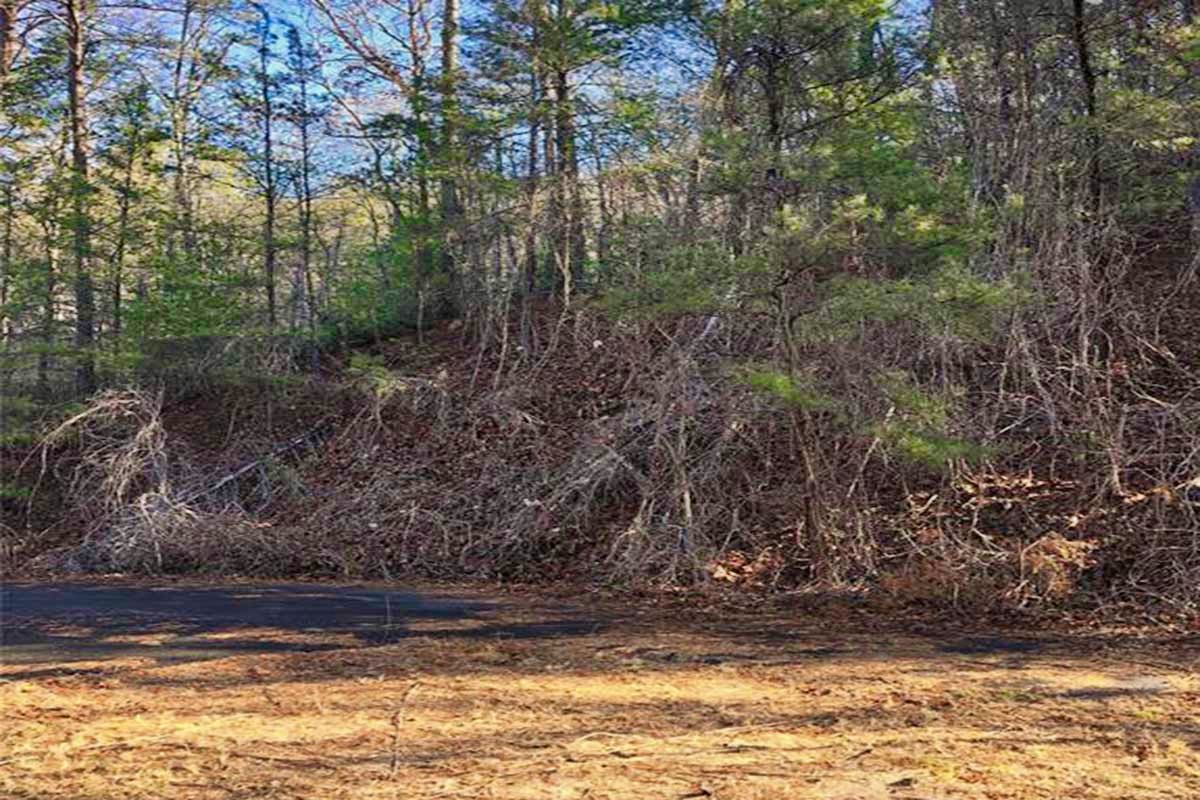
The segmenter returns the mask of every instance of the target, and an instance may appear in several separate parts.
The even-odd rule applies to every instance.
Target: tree
[[[296,199],[299,216],[302,283],[304,288],[308,325],[311,334],[315,337],[319,310],[313,272],[314,235],[317,222],[314,217],[314,165],[313,161],[314,127],[324,119],[326,110],[314,101],[313,91],[319,79],[319,66],[316,53],[305,43],[299,30],[294,24],[288,27],[288,67],[294,92],[288,104],[288,115],[298,134],[299,168],[295,175]]]
[[[636,55],[651,60],[655,51],[639,36],[673,18],[669,4],[653,2],[629,2],[612,5],[574,0],[512,2],[497,0],[489,6],[491,19],[477,34],[488,45],[487,63],[498,67],[495,79],[523,83],[522,89],[506,88],[495,102],[508,104],[517,92],[526,100],[524,118],[518,120],[525,128],[529,139],[525,157],[528,204],[532,208],[538,187],[545,186],[549,195],[545,220],[549,221],[551,246],[546,253],[547,269],[562,296],[570,297],[572,288],[581,282],[589,256],[587,237],[588,209],[581,173],[578,130],[581,118],[593,129],[603,128],[599,104],[588,98],[581,98],[578,85],[585,73],[600,75],[619,73]],[[525,285],[531,287],[538,282],[534,275],[534,241],[527,242]]]
[[[22,12],[28,8],[32,0],[0,0],[0,84],[5,83],[10,75],[14,66],[21,43],[21,32]]]
[[[115,346],[120,348],[124,317],[124,294],[128,253],[133,236],[135,207],[143,195],[137,185],[138,166],[152,154],[154,146],[164,138],[155,123],[150,102],[150,89],[144,82],[137,82],[117,96],[108,111],[113,120],[112,140],[105,153],[113,173],[110,179],[116,198],[116,215],[111,257],[109,281],[111,326]]]
[[[409,243],[422,297],[435,278],[435,233],[432,221],[434,211],[430,175],[439,161],[432,111],[436,107],[428,62],[432,55],[432,17],[426,0],[346,0],[314,0],[314,5],[332,33],[352,55],[358,67],[390,86],[404,103],[402,111],[369,119],[343,97],[341,104],[356,125],[362,137],[372,141],[402,137],[407,166],[403,175],[387,175],[383,157],[397,155],[374,145],[374,176],[389,186],[385,195],[392,208],[392,230],[388,238],[394,243]],[[399,63],[381,42],[401,55]],[[458,52],[452,48],[443,50],[443,58]],[[441,270],[452,265],[453,261],[441,260]],[[455,199],[446,191],[441,200]],[[444,273],[440,277],[447,283],[450,277]],[[444,183],[443,188],[453,188],[453,183]]]
[[[76,306],[75,345],[78,350],[78,366],[76,372],[76,392],[81,395],[91,394],[97,388],[93,347],[95,343],[95,304],[92,268],[91,220],[89,207],[90,183],[90,139],[88,124],[86,69],[92,9],[88,0],[63,0],[62,10],[65,21],[68,60],[67,67],[72,174],[72,227],[75,301]]]
[[[254,6],[262,18],[258,30],[258,61],[255,79],[258,85],[258,103],[253,106],[259,119],[261,139],[261,170],[258,176],[261,182],[265,210],[263,228],[263,263],[266,292],[268,328],[275,329],[277,321],[276,296],[276,268],[277,252],[276,229],[276,213],[279,196],[274,136],[275,108],[275,81],[270,71],[271,51],[273,36],[271,17],[264,5],[255,3]]]
[[[181,0],[180,7],[170,9],[167,16],[173,19],[173,41],[164,42],[162,68],[166,74],[149,81],[165,109],[171,135],[173,216],[170,235],[166,240],[168,261],[173,264],[180,260],[181,249],[186,259],[199,259],[196,225],[195,166],[198,152],[205,148],[215,126],[197,124],[198,111],[207,93],[213,91],[222,79],[230,75],[228,64],[231,49],[238,39],[227,16],[231,9],[232,0]]]
[[[459,0],[443,0],[441,42],[441,117],[440,168],[442,172],[440,201],[445,241],[442,245],[442,271],[450,283],[444,314],[451,315],[456,313],[458,296],[461,292],[459,270],[455,260],[453,237],[462,215],[457,175],[461,168],[459,133],[461,112],[458,95],[459,73]]]

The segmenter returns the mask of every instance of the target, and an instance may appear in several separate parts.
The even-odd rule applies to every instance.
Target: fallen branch
[[[232,472],[227,474],[212,485],[183,498],[180,502],[186,505],[204,497],[211,495],[249,473],[259,468],[268,460],[287,455],[303,446],[313,442],[317,443],[329,433],[328,418],[310,431],[278,446],[265,455],[242,464]]]

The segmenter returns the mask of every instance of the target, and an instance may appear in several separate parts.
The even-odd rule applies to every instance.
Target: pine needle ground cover
[[[549,639],[472,636],[472,626],[498,622],[419,622],[402,642],[367,648],[342,639],[312,640],[323,651],[240,655],[216,660],[165,664],[152,657],[0,666],[0,796],[44,800],[295,798],[825,798],[1183,798],[1200,796],[1200,642],[1194,633],[1060,632],[984,634],[881,622],[854,609],[818,617],[806,612],[715,616],[669,609],[632,615],[610,603],[587,612],[606,623]],[[211,636],[296,643],[296,635],[263,629],[214,632]],[[515,600],[499,615],[517,625],[545,612]],[[138,638],[147,647],[169,646],[173,635],[168,627]]]

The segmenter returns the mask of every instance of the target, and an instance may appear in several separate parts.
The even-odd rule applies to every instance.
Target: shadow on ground
[[[0,679],[22,679],[104,671],[85,668],[74,670],[61,665],[77,662],[104,662],[135,658],[167,664],[251,654],[311,652],[397,643],[412,636],[481,639],[536,639],[585,635],[604,629],[605,623],[563,610],[561,614],[547,610],[529,621],[512,621],[502,603],[457,596],[305,584],[244,587],[132,587],[123,585],[23,584],[0,587],[0,665],[6,667]]]
[[[1084,796],[1105,800],[1200,796],[1200,638],[1121,644],[1071,631],[932,628],[853,609],[839,615],[795,610],[730,614],[592,603],[585,609],[551,601],[309,585],[216,587],[28,584],[1,589],[0,796],[41,800],[246,797],[394,799],[402,786],[405,798],[486,797],[509,800],[556,796],[621,798],[716,796],[736,800],[782,797],[871,800],[991,796],[1017,798]]]
[[[439,660],[439,647],[457,642],[487,645],[502,664],[508,644],[527,643],[547,660],[561,660],[576,646],[588,653],[570,666],[574,672],[633,667],[664,671],[719,667],[803,667],[827,662],[886,662],[911,657],[922,661],[913,673],[941,674],[945,669],[1020,672],[1033,662],[1051,659],[1074,662],[1097,655],[1097,643],[1064,635],[974,635],[969,633],[853,631],[853,625],[832,630],[822,620],[804,615],[673,622],[674,635],[657,635],[663,622],[644,624],[614,608],[588,611],[547,602],[532,605],[474,596],[384,589],[379,587],[296,584],[219,586],[25,583],[0,586],[0,681],[104,674],[137,661],[140,666],[177,664],[237,656],[359,650],[366,654],[386,645],[405,645],[402,652],[390,647],[384,656],[392,665],[409,658],[428,664]],[[1075,699],[1154,694],[1158,685],[1135,685],[1082,689]],[[319,663],[306,662],[296,678],[313,684],[324,679]],[[1200,651],[1200,636],[1171,643],[1174,655]],[[475,671],[477,664],[453,659],[439,667],[447,674]]]

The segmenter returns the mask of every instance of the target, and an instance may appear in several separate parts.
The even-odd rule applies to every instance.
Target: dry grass
[[[149,658],[62,666],[86,673],[22,678],[17,665],[0,668],[9,680],[0,684],[0,796],[43,800],[295,798],[800,798],[1200,798],[1200,646],[1193,640],[1158,649],[1051,640],[1038,652],[946,653],[939,646],[962,638],[831,632],[835,624],[798,616],[794,619],[697,625],[644,618],[613,630],[550,640],[479,639],[456,623],[429,626],[398,645],[243,657],[162,667]],[[239,631],[268,641],[286,637],[271,630]]]

